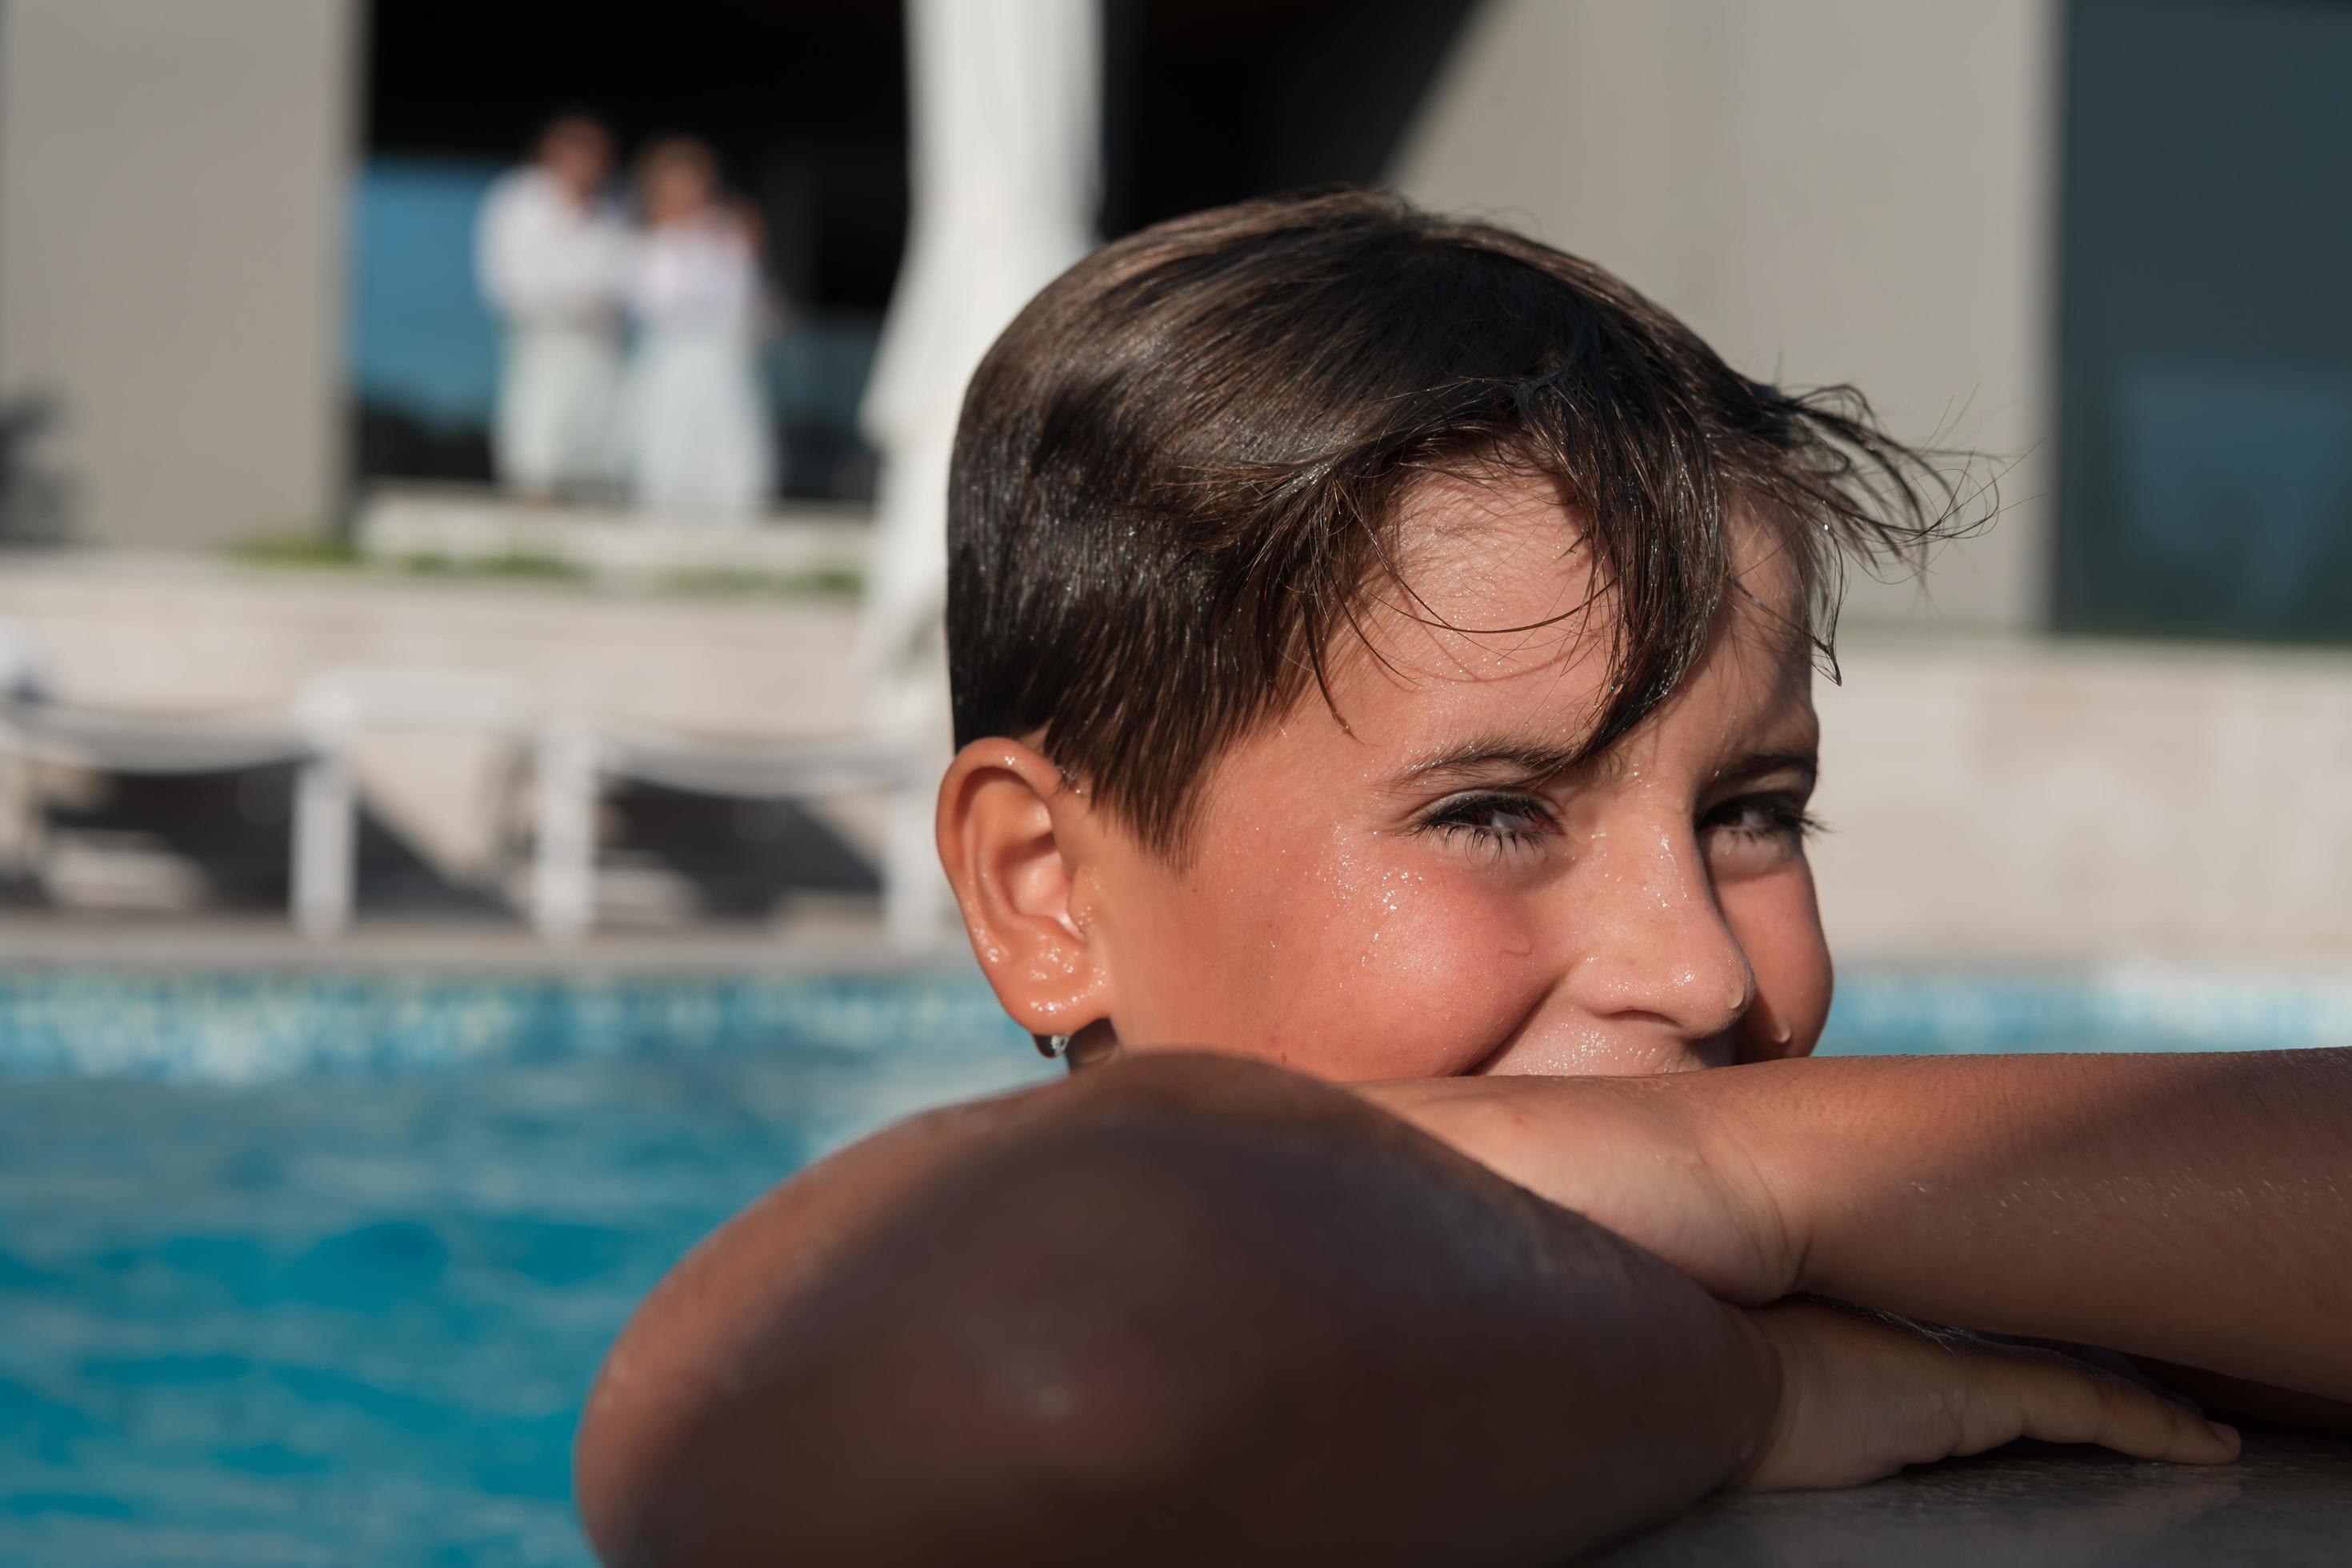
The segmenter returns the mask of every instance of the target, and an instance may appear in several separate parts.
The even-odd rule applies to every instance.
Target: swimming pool
[[[0,976],[0,1559],[6,1563],[584,1563],[567,1495],[570,1432],[597,1359],[634,1302],[687,1247],[740,1204],[817,1152],[919,1105],[1034,1082],[1048,1073],[971,974],[619,979],[121,973],[48,968]],[[1843,1050],[2311,1045],[2352,1042],[2352,984],[2120,970],[2099,977],[1864,974],[1845,978],[1827,1047]]]

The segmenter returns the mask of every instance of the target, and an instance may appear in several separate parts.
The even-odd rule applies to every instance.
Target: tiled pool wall
[[[1027,1049],[1025,1037],[999,1012],[982,980],[969,972],[833,975],[467,975],[132,970],[56,966],[0,973],[0,1077],[112,1077],[231,1083],[464,1068],[467,1064],[643,1052],[822,1049],[966,1056],[977,1048]],[[2069,973],[1868,970],[1843,974],[1822,1050],[1826,1054],[2106,1049],[2178,1050],[2282,1048],[2352,1044],[2352,976],[2124,966]]]

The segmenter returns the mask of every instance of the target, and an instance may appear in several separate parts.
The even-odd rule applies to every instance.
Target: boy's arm
[[[1779,1394],[1774,1346],[1680,1274],[1589,1222],[1538,1201],[1346,1092],[1250,1063],[1168,1057],[1112,1065],[1033,1094],[921,1120],[860,1145],[796,1178],[698,1249],[648,1301],[608,1361],[583,1426],[577,1461],[580,1506],[606,1561],[1188,1561],[1316,1558],[1541,1561],[1673,1511],[1757,1461]]]
[[[1820,1059],[1742,1066],[1664,1080],[1495,1080],[1384,1086],[1375,1097],[1506,1174],[1629,1236],[1736,1300],[1759,1300],[1801,1289],[1974,1329],[2103,1345],[2336,1401],[2352,1397],[2352,1051]]]
[[[2352,1051],[1819,1061],[1829,1075],[1806,1081],[1786,1073],[1766,1090],[1788,1117],[1769,1131],[1746,1112],[1775,1191],[1801,1195],[1803,1287],[1947,1321],[2093,1343],[2341,1400],[2352,1399]]]

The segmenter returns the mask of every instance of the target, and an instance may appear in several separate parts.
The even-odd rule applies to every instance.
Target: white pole
[[[929,769],[922,769],[895,784],[891,793],[882,872],[885,928],[890,945],[901,952],[921,952],[940,941],[947,901],[935,844],[936,794]]]
[[[941,624],[946,576],[945,513],[950,456],[966,382],[996,335],[1039,289],[1092,247],[1098,191],[1102,65],[1100,0],[906,0],[911,111],[908,240],[860,419],[884,460],[861,636],[876,727],[899,745],[915,776],[894,792],[883,869],[886,925],[894,946],[926,949],[946,934],[947,889],[932,848],[932,791],[950,752]]]
[[[297,777],[290,869],[294,924],[304,936],[316,940],[331,939],[348,929],[353,910],[356,868],[358,801],[350,755],[350,725],[339,714],[310,725],[313,750]]]
[[[570,716],[551,720],[542,728],[537,748],[537,829],[531,896],[534,927],[543,939],[559,942],[584,935],[593,922],[594,894],[594,824],[598,783],[594,734],[584,721]]]

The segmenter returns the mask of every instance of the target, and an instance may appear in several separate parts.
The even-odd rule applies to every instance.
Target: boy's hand
[[[1918,1463],[1977,1453],[2019,1438],[2099,1445],[2132,1457],[2194,1464],[2228,1463],[2240,1451],[2237,1434],[2134,1381],[2055,1352],[2000,1343],[1954,1331],[1929,1331],[1894,1320],[1799,1299],[1740,1313],[1771,1347],[1779,1363],[1782,1388],[1772,1426],[1756,1463],[1733,1484],[1749,1489],[1807,1489],[1859,1485]]]
[[[1738,1142],[1710,1127],[1698,1103],[1662,1079],[1513,1077],[1402,1080],[1358,1087],[1374,1103],[1539,1196],[1584,1215],[1666,1260],[1723,1299],[1748,1306],[1771,1302],[1803,1289],[1804,1239]]]

